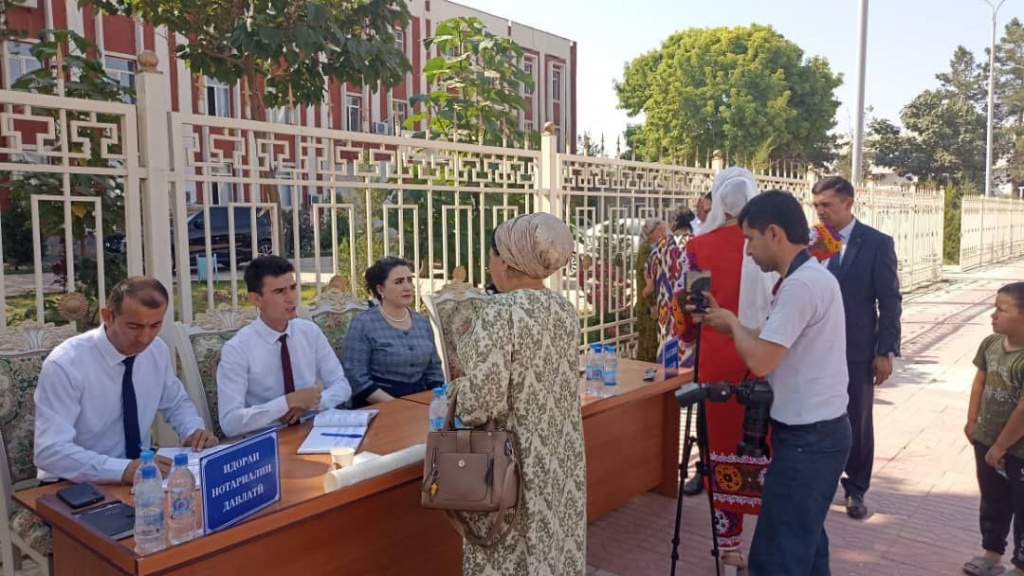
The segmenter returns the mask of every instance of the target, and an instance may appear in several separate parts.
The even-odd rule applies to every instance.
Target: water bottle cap
[[[438,387],[438,388],[433,389],[433,396],[436,400],[436,398],[441,398],[445,395],[445,391],[442,387]]]
[[[605,344],[604,347],[605,352],[616,352],[616,348],[614,344]]]
[[[174,465],[179,466],[188,466],[188,455],[185,453],[177,453],[174,458]]]
[[[140,460],[144,463],[151,463],[155,460],[155,455],[154,451],[150,450],[145,450],[140,453]]]
[[[602,349],[602,343],[598,342],[595,342],[590,344],[590,348],[596,352],[600,352]]]
[[[157,470],[155,466],[147,465],[141,468],[141,476],[143,480],[150,479],[155,479]]]

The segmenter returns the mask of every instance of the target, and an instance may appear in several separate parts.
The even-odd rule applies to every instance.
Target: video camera
[[[766,440],[770,408],[773,401],[773,392],[767,382],[756,380],[746,380],[738,385],[726,383],[691,383],[683,386],[675,393],[678,404],[684,408],[698,403],[706,399],[715,402],[724,402],[734,395],[739,403],[745,407],[742,429],[743,437],[737,448],[737,455],[759,458],[767,455],[768,449]]]

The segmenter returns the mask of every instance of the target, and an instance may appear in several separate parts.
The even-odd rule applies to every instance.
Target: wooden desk
[[[63,485],[57,484],[17,493],[14,498],[21,504],[35,511],[53,527],[55,576],[123,574],[153,575],[176,574],[301,574],[404,575],[421,573],[428,566],[431,574],[461,575],[462,542],[441,512],[424,510],[419,505],[422,463],[399,469],[370,481],[328,494],[323,494],[323,477],[329,467],[329,455],[299,455],[295,453],[312,424],[282,430],[280,438],[282,501],[237,525],[142,558],[134,552],[134,539],[115,541],[77,521],[54,493]],[[427,406],[412,402],[391,402],[377,406],[379,410],[360,449],[385,454],[425,441],[428,428]],[[129,487],[103,486],[109,498],[131,501]]]
[[[676,377],[666,380],[659,365],[624,359],[619,363],[619,382],[614,396],[601,398],[587,394],[581,396],[587,469],[588,521],[593,521],[623,504],[633,497],[649,490],[671,497],[677,496],[678,477],[680,410],[673,392],[692,379],[692,370],[684,370]],[[430,405],[432,392],[428,391],[400,398],[411,403]],[[649,368],[658,368],[658,374],[654,381],[643,381],[643,375]]]

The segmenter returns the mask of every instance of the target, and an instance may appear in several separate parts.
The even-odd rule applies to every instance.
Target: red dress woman
[[[689,269],[711,272],[711,294],[720,306],[746,319],[745,325],[759,327],[766,318],[772,279],[761,273],[745,254],[745,238],[735,218],[757,191],[753,176],[748,170],[729,167],[717,176],[712,191],[712,210],[704,232],[689,241],[687,247]],[[715,515],[715,530],[724,563],[742,566],[746,564],[739,550],[742,540],[743,515],[759,513],[765,471],[770,461],[768,457],[739,456],[736,451],[742,437],[743,407],[734,397],[725,402],[705,402],[710,458],[709,480],[712,490]],[[700,382],[725,382],[738,385],[748,375],[748,370],[738,354],[731,338],[707,327],[701,327],[698,374]]]

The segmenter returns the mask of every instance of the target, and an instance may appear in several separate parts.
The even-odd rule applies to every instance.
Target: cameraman
[[[756,376],[767,376],[775,397],[771,410],[773,456],[766,474],[761,513],[750,550],[749,569],[750,576],[820,576],[830,574],[828,544],[824,523],[851,446],[851,427],[846,413],[848,376],[845,352],[845,319],[841,293],[835,277],[807,253],[808,223],[801,204],[788,192],[770,190],[752,199],[737,217],[747,241],[747,251],[762,270],[778,272],[782,278],[777,284],[768,320],[761,331],[741,325],[733,313],[719,307],[709,293],[704,323],[732,338],[741,359]]]

